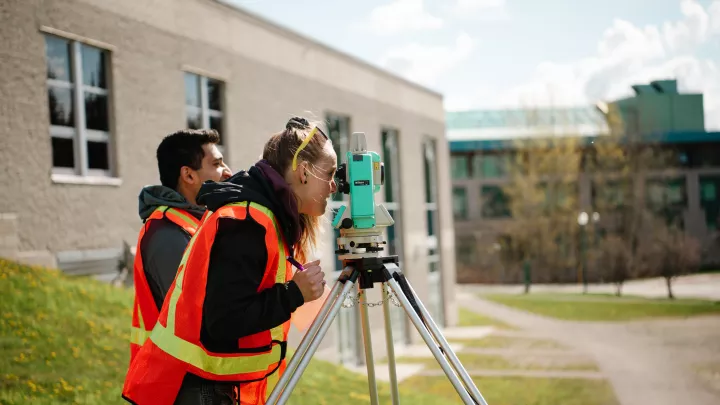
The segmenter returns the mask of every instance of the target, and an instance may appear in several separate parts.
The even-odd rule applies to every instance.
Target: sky
[[[224,0],[320,42],[443,94],[445,108],[449,111],[522,107],[586,105],[632,95],[631,85],[646,83],[652,80],[676,78],[681,92],[700,92],[704,93],[706,124],[707,129],[720,130],[720,0],[606,0],[602,1],[552,0]]]

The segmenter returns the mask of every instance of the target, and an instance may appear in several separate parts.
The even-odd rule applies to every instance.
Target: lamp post
[[[585,228],[591,217],[592,219],[594,236],[593,234],[594,243],[597,244],[598,227],[598,223],[600,219],[600,214],[597,212],[593,212],[591,216],[585,212],[581,212],[578,216],[577,221],[580,227],[580,239],[581,261],[581,269],[580,278],[583,284],[583,294],[587,293],[587,261],[586,257],[587,245],[586,229]]]
[[[581,266],[581,271],[579,275],[581,280],[583,284],[583,294],[587,293],[586,266],[586,242],[585,227],[589,220],[589,214],[583,211],[578,214],[577,221],[580,227],[580,244]]]

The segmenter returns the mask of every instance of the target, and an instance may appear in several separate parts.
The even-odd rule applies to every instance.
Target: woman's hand
[[[303,271],[297,271],[292,279],[299,288],[303,296],[305,302],[313,301],[321,297],[324,291],[325,284],[324,279],[325,275],[320,266],[320,260],[316,260],[302,266],[306,269]]]

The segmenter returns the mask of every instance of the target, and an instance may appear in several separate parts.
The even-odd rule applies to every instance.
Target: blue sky
[[[600,2],[569,0],[312,0],[225,0],[335,48],[443,93],[447,110],[548,105],[578,105],[630,95],[630,84],[665,78],[677,78],[682,91],[704,92],[705,96],[706,127],[720,130],[720,0],[607,0]]]

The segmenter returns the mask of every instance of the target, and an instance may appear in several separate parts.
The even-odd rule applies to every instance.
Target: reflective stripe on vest
[[[133,266],[139,266],[139,272],[143,274],[136,275],[135,279],[136,283],[144,283],[143,288],[136,288],[136,295],[148,293],[147,281],[144,276],[140,247],[144,234],[150,221],[166,218],[187,232],[191,237],[195,234],[200,222],[193,216],[182,210],[165,206],[158,206],[148,218],[141,231],[138,240],[136,255],[136,260]],[[157,309],[150,311],[153,313],[143,315],[143,310],[139,300],[135,299],[135,312],[140,326],[131,326],[130,341],[131,345],[136,345],[141,346],[149,337],[157,319]],[[143,298],[154,304],[154,299],[151,295]],[[145,323],[145,317],[149,317],[152,322]]]
[[[265,371],[282,360],[283,350],[282,345],[274,344],[269,352],[256,353],[246,352],[227,354],[216,356],[207,352],[204,348],[176,336],[176,311],[178,303],[182,295],[182,287],[186,269],[186,265],[200,233],[199,231],[191,240],[183,256],[172,290],[167,309],[167,321],[165,326],[157,321],[150,337],[151,341],[160,349],[175,358],[208,373],[219,376],[249,373],[255,373]],[[278,242],[278,267],[275,272],[275,283],[285,283],[287,272],[286,251],[282,236],[274,215],[270,210],[256,203],[250,203],[250,208],[256,210],[267,217],[272,223],[276,233]],[[272,340],[284,344],[286,340],[285,323],[271,329],[270,334]],[[214,214],[221,213],[225,208],[240,207],[249,207],[247,202],[229,204],[219,210]]]

